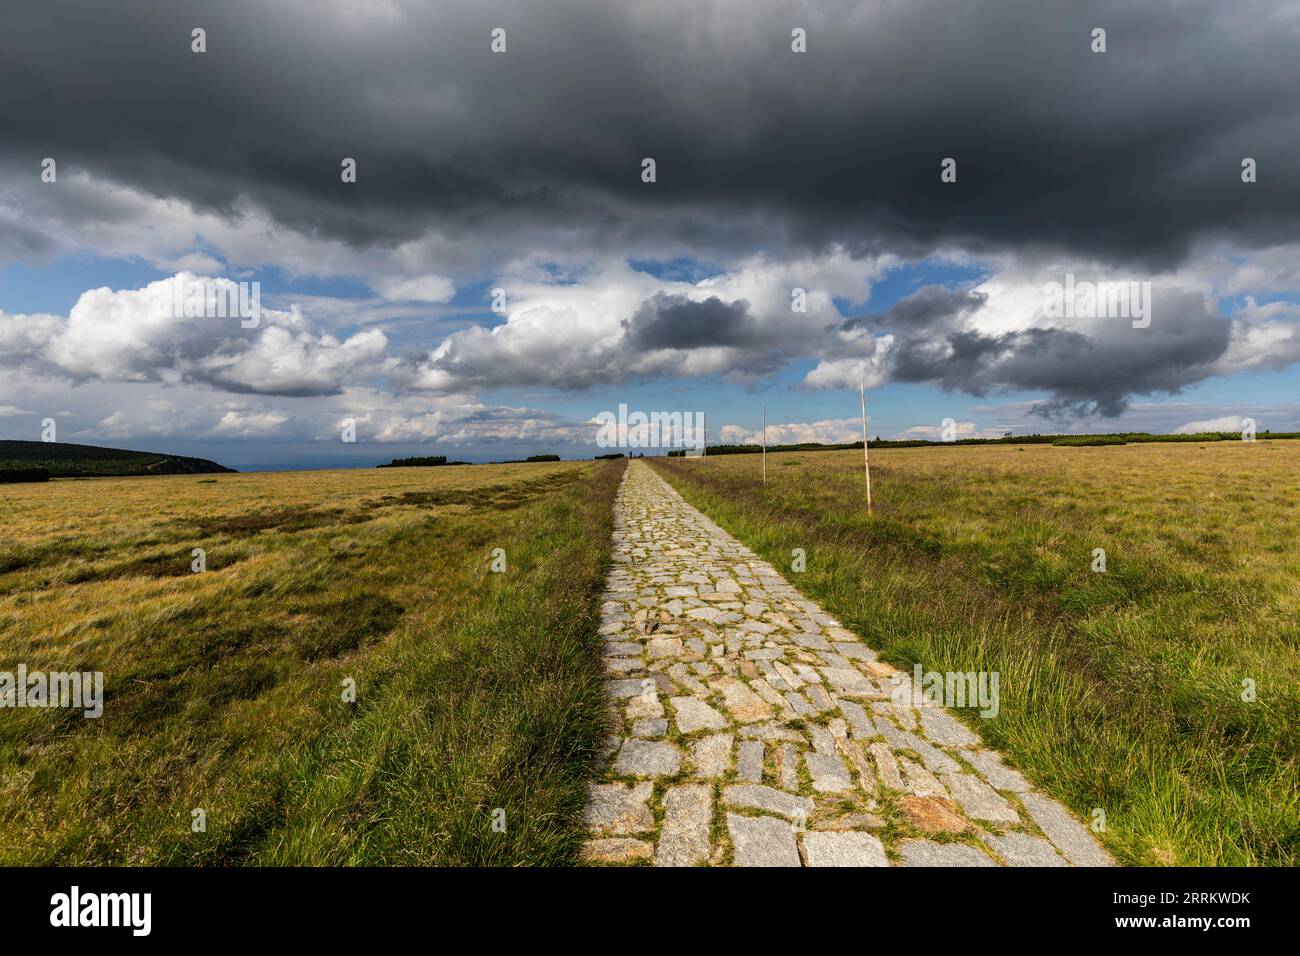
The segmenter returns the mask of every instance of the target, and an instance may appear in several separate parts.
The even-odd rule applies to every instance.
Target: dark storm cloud
[[[888,360],[890,376],[895,381],[930,384],[979,396],[996,391],[1042,391],[1051,396],[1035,408],[1042,415],[1056,418],[1085,415],[1117,416],[1124,411],[1132,396],[1177,392],[1214,374],[1214,364],[1227,350],[1233,324],[1208,306],[1202,296],[1177,289],[1153,289],[1153,317],[1149,328],[1133,328],[1129,318],[1098,319],[1083,323],[1079,329],[1048,326],[998,333],[961,328],[961,320],[974,302],[982,302],[981,294],[932,286],[918,291],[885,314],[868,320],[875,330],[894,334]],[[864,320],[849,320],[845,329],[856,328]]]
[[[938,326],[951,326],[980,308],[988,299],[987,294],[973,289],[951,288],[939,285],[927,285],[895,304],[886,314],[851,318],[842,323],[845,330],[863,327],[882,329],[902,329],[914,332]]]
[[[625,343],[633,348],[654,349],[691,349],[715,347],[742,347],[755,343],[757,329],[748,318],[748,303],[742,300],[728,303],[715,296],[697,302],[684,296],[659,293],[644,303],[631,319],[624,321]]]
[[[21,222],[5,222],[4,227],[0,229],[0,261],[38,259],[56,251],[56,245],[38,229]]]
[[[246,196],[286,226],[359,245],[390,245],[435,229],[468,251],[509,242],[634,252],[684,249],[705,256],[843,245],[856,252],[924,253],[940,242],[979,251],[1043,247],[1160,267],[1176,261],[1197,236],[1218,235],[1249,245],[1294,238],[1300,223],[1300,46],[1295,9],[1267,1],[1006,0],[758,5],[553,0],[544,4],[364,2],[211,3],[194,0],[7,0],[0,15],[0,176],[35,177],[40,158],[222,213]],[[1258,159],[1260,182],[1246,187],[1238,176],[1245,155]],[[359,183],[339,183],[341,157],[359,159]],[[939,183],[940,159],[958,158],[958,183]],[[489,30],[507,28],[508,53],[489,53]],[[209,53],[189,52],[192,27],[207,28]],[[1107,28],[1109,53],[1089,52],[1090,30]],[[793,26],[808,29],[808,53],[789,52]],[[639,181],[643,156],[658,160],[658,183]]]

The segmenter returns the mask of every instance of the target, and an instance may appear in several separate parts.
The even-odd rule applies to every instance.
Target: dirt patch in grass
[[[312,608],[308,615],[294,615],[294,643],[302,659],[308,661],[336,658],[353,651],[364,645],[381,641],[401,620],[405,612],[404,607],[381,595],[367,594],[325,603]]]
[[[28,546],[20,545],[11,545],[0,549],[0,574],[28,570],[77,558],[94,556],[97,552],[93,547],[80,539],[72,538],[63,538]]]
[[[206,516],[186,519],[183,523],[201,537],[218,536],[243,537],[255,535],[263,531],[274,530],[284,532],[292,532],[334,525],[360,523],[370,520],[370,516],[359,513],[350,516],[345,509],[316,509],[299,506],[242,514]]]
[[[67,579],[69,583],[79,583],[117,578],[142,577],[159,579],[184,576],[192,573],[192,558],[189,551],[153,555],[115,564],[102,568],[88,568],[70,575]]]
[[[578,478],[573,472],[537,480],[507,485],[478,488],[447,489],[435,491],[407,492],[397,497],[387,496],[383,501],[393,505],[420,505],[433,507],[463,505],[500,511],[511,510],[546,496],[574,482]]]

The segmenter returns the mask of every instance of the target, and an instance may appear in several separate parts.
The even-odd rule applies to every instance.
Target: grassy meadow
[[[652,461],[688,500],[753,548],[898,666],[938,671],[1000,672],[1001,713],[989,720],[960,712],[970,725],[1045,791],[1067,803],[1086,821],[1098,807],[1107,815],[1102,840],[1121,863],[1167,865],[1298,865],[1300,855],[1300,440],[1073,448],[1045,446],[937,447],[872,451],[874,515],[866,515],[862,451],[769,454],[765,487],[757,454]],[[807,550],[807,571],[790,574],[793,548]],[[1092,571],[1094,548],[1106,549],[1106,573]]]
[[[0,710],[0,864],[553,864],[576,860],[589,764],[602,739],[603,703],[597,620],[621,461],[566,463],[56,481],[0,488],[0,670],[104,671],[104,715],[97,720],[60,708]],[[191,572],[191,548],[206,549],[207,571]],[[506,572],[489,573],[494,548],[506,551]],[[192,832],[193,810],[206,812],[206,832]],[[349,677],[357,687],[356,704],[343,701]],[[493,828],[495,808],[504,809],[504,833]]]

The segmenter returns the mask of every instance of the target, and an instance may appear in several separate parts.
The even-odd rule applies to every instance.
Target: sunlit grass
[[[610,508],[622,463],[547,464],[73,481],[5,488],[0,503],[0,669],[96,670],[105,672],[105,712],[97,721],[61,710],[0,710],[0,862],[14,863],[555,863],[576,860],[587,766],[600,738],[603,712],[596,621],[611,528]],[[488,573],[493,548],[505,549],[506,573]],[[207,572],[191,573],[192,548],[206,549]],[[359,688],[356,705],[343,702],[343,681],[351,678]],[[192,811],[206,811],[207,832],[191,832]],[[492,830],[494,809],[504,810],[504,833]]]

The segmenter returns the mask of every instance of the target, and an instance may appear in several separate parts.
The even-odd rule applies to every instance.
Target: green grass
[[[597,622],[611,529],[611,505],[623,462],[418,469],[69,481],[5,489],[7,535],[0,545],[0,669],[99,670],[105,673],[105,715],[96,721],[66,710],[0,709],[0,862],[7,864],[556,864],[576,861],[589,765],[605,730]],[[193,547],[207,550],[207,572],[189,571]],[[506,573],[488,572],[493,548],[506,551]],[[195,808],[207,811],[207,832],[190,832]],[[357,683],[357,704],[343,702],[344,679]],[[496,808],[504,810],[504,833],[492,828]]]
[[[1167,865],[1296,865],[1300,860],[1300,513],[1300,444],[1260,441],[1075,448],[1045,446],[896,449],[872,451],[875,515],[865,514],[861,451],[769,456],[767,487],[763,487],[758,456],[652,460],[689,500],[768,559],[896,665],[932,671],[999,671],[1002,709],[994,720],[967,716],[967,723],[1046,791],[1089,820],[1095,807],[1107,813],[1103,841],[1122,863]],[[807,572],[789,573],[793,548],[807,550]],[[1107,572],[1091,571],[1093,548],[1106,550]],[[1241,699],[1247,678],[1255,683],[1256,701]]]

